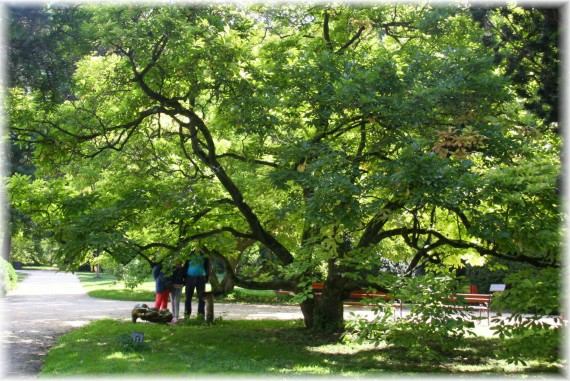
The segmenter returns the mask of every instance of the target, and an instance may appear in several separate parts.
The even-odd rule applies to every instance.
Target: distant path
[[[0,360],[0,378],[36,377],[44,363],[44,359],[50,348],[61,335],[95,320],[106,318],[130,320],[130,312],[135,304],[141,302],[127,301],[117,301],[92,298],[87,295],[77,277],[73,274],[53,271],[23,270],[28,275],[16,289],[0,300],[2,342],[0,354],[5,354]],[[224,319],[303,319],[299,306],[231,304],[215,303],[215,318],[220,316]],[[346,318],[350,312],[356,309],[346,309]],[[194,304],[193,311],[197,310]]]

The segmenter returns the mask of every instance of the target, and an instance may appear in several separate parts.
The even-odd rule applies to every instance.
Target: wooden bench
[[[465,309],[476,310],[480,312],[480,317],[484,310],[485,314],[486,313],[488,324],[490,323],[490,306],[492,294],[487,294],[459,293],[449,297],[446,301],[446,303],[451,303],[446,306],[457,309]]]
[[[488,324],[490,323],[490,306],[492,294],[466,293],[460,293],[450,296],[445,302],[448,307],[458,309],[467,309],[479,311],[481,317],[483,312],[486,313]],[[386,301],[392,299],[385,293],[380,291],[370,292],[363,290],[354,290],[343,303],[347,305],[358,305],[363,306],[368,304],[362,300],[381,298]],[[314,295],[321,295],[324,287],[324,282],[313,282],[312,287]],[[391,305],[399,310],[402,318],[403,302],[399,300]],[[276,290],[276,294],[282,294],[293,295],[294,291]]]
[[[390,301],[392,299],[385,292],[377,291],[372,293],[361,290],[355,290],[349,295],[349,299],[353,300],[345,300],[343,304],[350,305],[361,305],[359,306],[369,305],[374,302],[374,300],[381,298],[386,301]],[[398,309],[400,313],[401,318],[403,314],[403,304],[400,300],[392,302],[392,306],[397,309]],[[367,304],[366,300],[370,301]]]
[[[471,286],[471,293],[462,293],[456,294],[456,298],[457,297],[461,298],[463,303],[468,304],[465,306],[459,306],[456,308],[465,308],[480,311],[480,317],[483,311],[486,313],[487,317],[488,324],[490,324],[490,310],[491,300],[494,294],[500,294],[506,290],[506,284],[491,284],[489,290],[490,294],[482,294],[477,292],[477,286]]]
[[[365,306],[371,304],[364,301],[368,299],[372,302],[373,299],[381,298],[386,301],[388,301],[391,299],[385,292],[377,291],[372,292],[368,292],[364,290],[356,290],[351,292],[348,298],[343,301],[343,304],[348,305],[352,305]],[[324,287],[324,282],[312,282],[312,291],[314,295],[318,296],[322,295],[322,291]],[[403,304],[399,301],[395,301],[392,305],[400,311],[400,317],[402,317],[402,310]],[[276,294],[291,295],[295,293],[293,291],[281,290],[276,290]]]

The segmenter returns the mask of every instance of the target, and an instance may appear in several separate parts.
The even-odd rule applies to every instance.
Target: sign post
[[[133,341],[133,343],[141,343],[141,345],[144,341],[144,333],[142,332],[132,332],[131,335],[131,337]]]

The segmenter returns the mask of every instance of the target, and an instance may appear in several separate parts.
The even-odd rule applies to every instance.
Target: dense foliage
[[[66,64],[51,67],[62,82],[57,88],[45,85],[49,72],[25,82],[19,74],[9,92],[10,135],[33,158],[34,174],[14,173],[8,181],[12,208],[33,221],[37,230],[57,242],[57,262],[67,270],[103,253],[124,266],[137,258],[151,264],[187,259],[195,249],[203,250],[226,271],[231,284],[260,289],[284,288],[297,291],[307,326],[336,329],[342,326],[342,299],[353,289],[384,284],[390,274],[410,275],[420,267],[436,273],[485,263],[492,257],[525,262],[537,267],[559,269],[561,226],[559,190],[561,140],[553,119],[532,112],[541,78],[516,82],[511,69],[488,47],[496,30],[481,22],[482,16],[500,26],[522,22],[541,22],[541,12],[510,7],[507,15],[495,10],[476,16],[468,6],[432,7],[428,5],[323,5],[280,6],[85,6],[37,11],[49,15],[49,28],[34,29],[25,18],[13,13],[14,30],[27,30],[35,47],[49,34]],[[11,34],[13,73],[25,72],[43,64],[25,56],[21,33]],[[326,282],[322,297],[310,298],[310,284],[317,279]],[[248,263],[252,250],[259,253],[257,261]],[[22,224],[14,220],[13,231],[22,231]],[[73,35],[58,32],[73,28]],[[516,43],[508,49],[525,49]]]
[[[506,318],[500,315],[494,319],[492,328],[503,341],[499,353],[502,358],[506,358],[510,362],[519,362],[525,364],[525,359],[557,359],[560,355],[563,341],[562,330],[567,323],[563,322],[559,315],[561,306],[560,301],[562,292],[560,274],[554,269],[543,269],[539,271],[525,270],[514,272],[505,279],[512,287],[501,295],[496,302],[496,307],[503,311],[511,311],[515,312]],[[553,323],[542,318],[546,316],[552,317]]]
[[[17,274],[12,265],[4,259],[0,257],[0,296],[5,296],[6,292],[12,289],[16,286],[17,280]]]
[[[436,277],[428,275],[422,278],[406,278],[398,279],[396,291],[391,294],[392,300],[406,301],[411,307],[410,313],[403,317],[398,316],[390,302],[382,300],[374,301],[375,317],[370,321],[366,318],[356,319],[348,325],[348,330],[345,335],[345,340],[349,341],[354,340],[358,342],[372,342],[377,346],[385,343],[389,345],[406,351],[409,357],[421,362],[442,361],[456,350],[460,350],[467,345],[466,337],[474,334],[474,322],[469,319],[469,311],[455,308],[453,304],[442,302],[449,299],[449,295],[461,290],[459,282],[455,279],[446,276]]]

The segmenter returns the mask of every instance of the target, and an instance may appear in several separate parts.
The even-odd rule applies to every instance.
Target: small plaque
[[[143,343],[144,341],[144,333],[142,332],[132,332],[131,337],[133,341],[133,343]]]
[[[506,285],[504,284],[491,284],[490,288],[490,292],[500,292],[505,291],[506,287]]]

